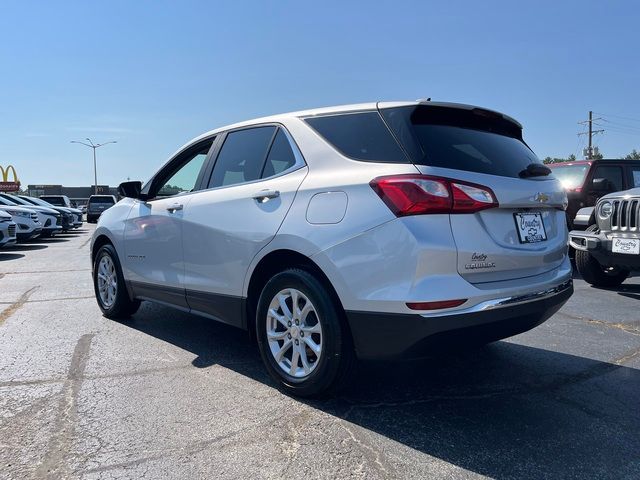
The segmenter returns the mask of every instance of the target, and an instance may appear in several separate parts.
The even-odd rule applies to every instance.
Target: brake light
[[[497,199],[491,189],[484,186],[441,177],[408,174],[410,175],[403,175],[378,177],[370,182],[372,188],[396,216],[445,213],[455,214],[460,213],[474,213],[485,209],[498,207]]]

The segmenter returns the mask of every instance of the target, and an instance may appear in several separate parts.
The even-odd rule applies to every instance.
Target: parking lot
[[[325,478],[639,478],[640,461],[640,277],[631,278],[617,290],[595,290],[576,277],[574,296],[558,314],[535,330],[475,351],[453,353],[421,362],[361,365],[350,386],[336,397],[323,400],[303,401],[282,395],[273,386],[245,332],[147,302],[128,324],[104,320],[94,300],[89,261],[89,240],[93,226],[85,225],[80,231],[0,250],[0,478]]]

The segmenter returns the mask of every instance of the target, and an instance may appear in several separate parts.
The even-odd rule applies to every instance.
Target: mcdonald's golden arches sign
[[[20,183],[15,168],[11,165],[7,165],[6,169],[0,165],[0,192],[11,192],[20,190]],[[12,173],[13,181],[9,181],[9,173]]]

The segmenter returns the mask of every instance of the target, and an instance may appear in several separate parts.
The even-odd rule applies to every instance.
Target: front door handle
[[[278,197],[281,193],[277,190],[271,190],[265,189],[267,190],[262,190],[254,195],[253,198],[257,200],[260,203],[264,203],[271,199]]]
[[[183,208],[183,204],[175,203],[166,208],[167,211],[171,213],[174,213],[175,211],[182,210]]]

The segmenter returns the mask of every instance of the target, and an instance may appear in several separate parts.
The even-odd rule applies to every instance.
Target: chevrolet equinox
[[[355,359],[420,357],[444,344],[487,343],[532,329],[553,315],[572,295],[571,267],[567,254],[566,193],[522,138],[522,126],[514,119],[497,112],[467,105],[418,101],[362,104],[289,113],[240,123],[208,132],[183,146],[148,182],[125,182],[118,189],[124,199],[102,214],[92,240],[93,277],[98,305],[107,318],[126,318],[135,313],[142,300],[155,301],[248,330],[255,337],[267,371],[284,391],[303,396],[320,394],[342,383]]]

